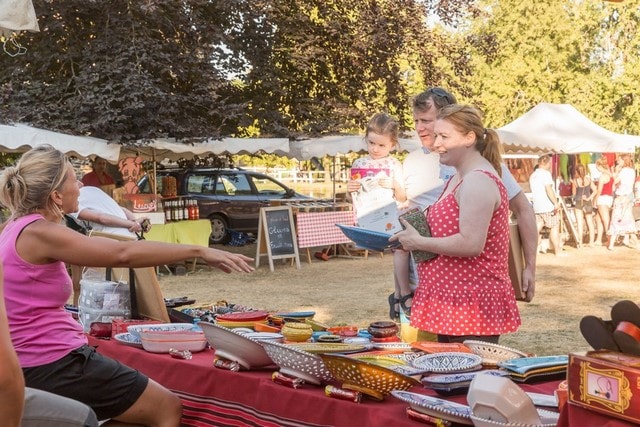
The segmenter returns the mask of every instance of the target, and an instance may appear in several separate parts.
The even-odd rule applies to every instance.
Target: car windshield
[[[265,194],[282,195],[286,194],[286,189],[276,182],[268,178],[253,177],[253,181],[256,188],[259,194]]]

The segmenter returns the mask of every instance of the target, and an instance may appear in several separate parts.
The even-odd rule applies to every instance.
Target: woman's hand
[[[391,242],[400,242],[402,250],[408,251],[420,249],[418,246],[421,239],[423,238],[413,226],[403,218],[398,219],[402,225],[404,230],[398,232],[393,235],[389,240]]]
[[[204,254],[202,258],[207,264],[215,267],[227,273],[235,272],[251,272],[255,269],[247,263],[254,261],[252,260],[254,259],[240,254],[236,254],[216,249],[210,248],[205,250]]]

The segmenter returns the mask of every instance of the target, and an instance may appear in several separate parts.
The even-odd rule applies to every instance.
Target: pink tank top
[[[11,338],[22,367],[34,367],[57,361],[73,350],[87,343],[82,327],[64,308],[72,293],[72,282],[63,262],[37,265],[26,262],[16,251],[16,241],[21,232],[33,222],[44,219],[40,214],[30,214],[8,222],[0,236],[0,257],[3,263],[4,273],[4,291]]]

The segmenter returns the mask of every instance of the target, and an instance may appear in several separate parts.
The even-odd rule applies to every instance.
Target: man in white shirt
[[[554,190],[554,184],[551,172],[551,156],[546,155],[540,157],[536,168],[529,178],[529,182],[532,194],[533,204],[533,208],[536,220],[538,237],[537,241],[539,246],[540,234],[542,228],[546,226],[550,229],[549,239],[556,255],[561,255],[562,248],[560,243],[559,226],[561,217],[559,213],[560,205]]]
[[[456,173],[455,168],[439,164],[439,155],[430,151],[435,143],[434,126],[438,112],[444,106],[456,103],[455,97],[442,88],[432,88],[414,97],[412,104],[415,129],[422,143],[422,150],[415,150],[407,156],[403,165],[403,171],[407,201],[407,207],[417,207],[423,210],[435,202],[443,191],[445,182]],[[522,287],[526,295],[526,301],[532,301],[535,291],[535,271],[537,240],[537,232],[535,218],[528,199],[505,165],[503,163],[501,175],[508,193],[510,209],[518,220],[518,230],[523,247],[525,263],[522,275]],[[413,295],[410,279],[410,254],[403,251],[395,251],[394,258],[395,293],[389,296],[390,313],[394,312],[393,304],[398,303],[405,313],[410,312],[409,301]]]
[[[133,239],[137,238],[136,233],[143,231],[142,223],[146,218],[136,218],[131,211],[117,204],[114,199],[98,187],[86,186],[81,186],[78,201],[78,212],[73,214],[74,217],[88,224],[92,230],[110,234],[114,234],[129,237]],[[72,304],[77,305],[81,290],[80,283],[82,272],[82,266],[71,266],[74,295]]]

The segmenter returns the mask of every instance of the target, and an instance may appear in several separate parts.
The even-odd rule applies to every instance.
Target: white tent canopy
[[[0,151],[18,153],[25,152],[38,145],[49,144],[68,155],[72,155],[79,158],[88,158],[96,155],[103,158],[112,163],[118,162],[121,145],[109,142],[105,140],[91,137],[81,136],[77,136],[41,129],[21,124],[15,125],[0,125]]]
[[[560,153],[575,153],[634,152],[636,147],[640,147],[640,136],[625,135],[612,132],[592,122],[571,105],[563,104],[540,103],[519,118],[497,130],[504,145],[506,153],[543,153],[547,152]]]
[[[353,152],[366,152],[366,147],[363,136],[353,135],[340,135],[336,136],[329,136],[304,140],[291,141],[289,157],[301,160],[307,160],[315,157],[320,158],[324,156],[335,156],[338,154],[347,154]],[[406,151],[410,152],[421,147],[420,141],[416,139],[400,139],[398,151],[402,152]]]
[[[189,159],[198,156],[232,154],[252,154],[260,152],[285,156],[289,154],[289,140],[285,138],[225,138],[221,140],[210,139],[202,142],[192,144],[188,143],[177,142],[173,139],[156,139],[147,143],[143,143],[132,146],[123,146],[122,151],[123,156],[133,156],[138,155],[145,158],[160,161],[167,159],[174,161],[182,158]]]

